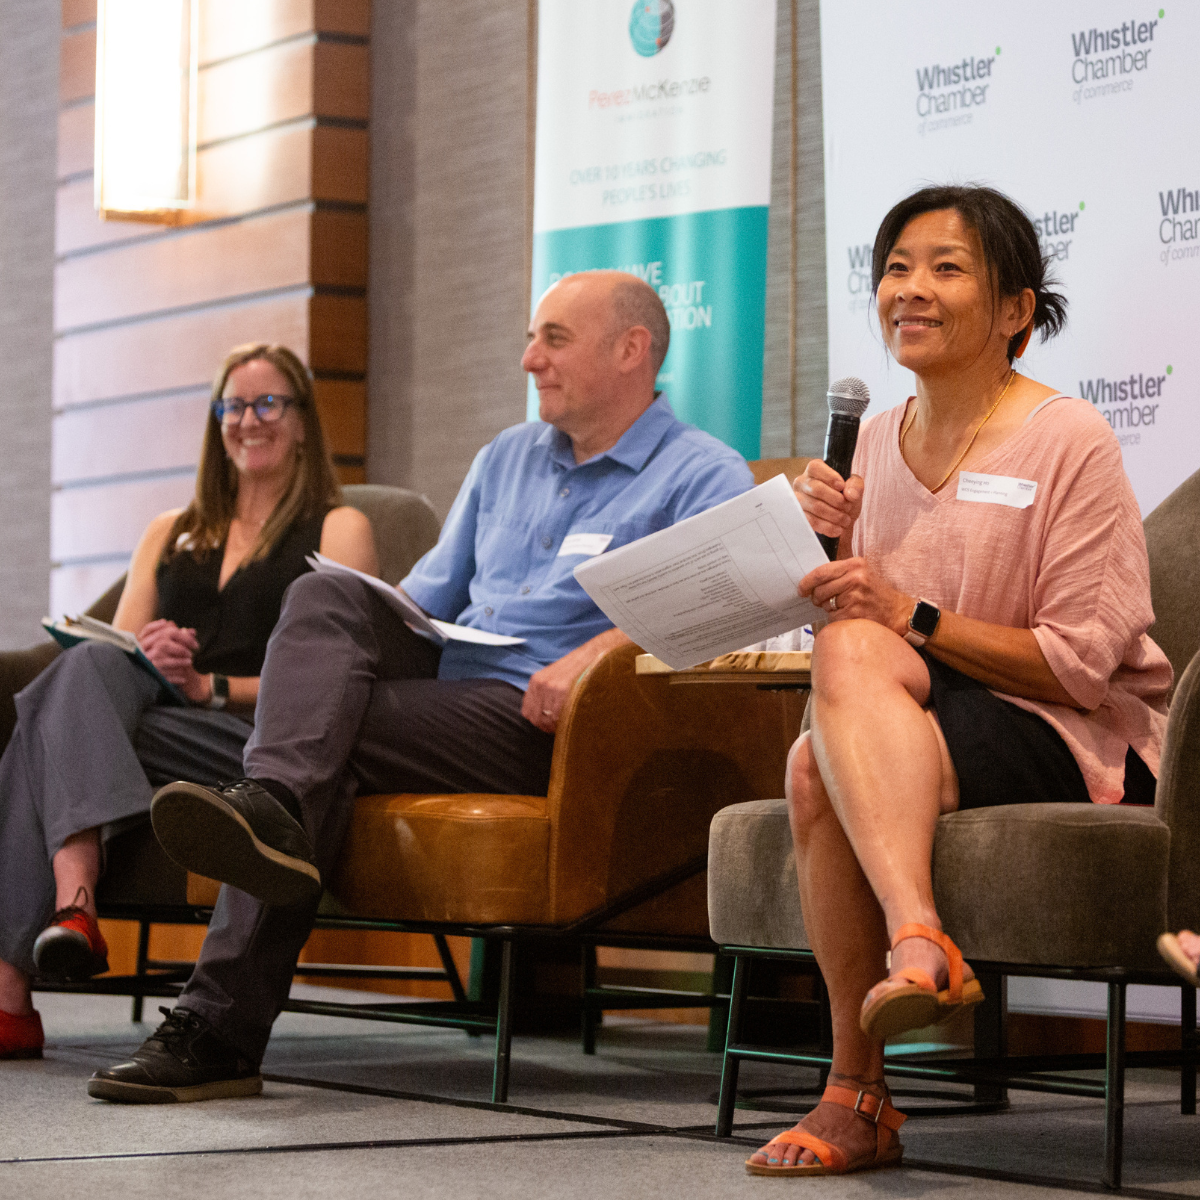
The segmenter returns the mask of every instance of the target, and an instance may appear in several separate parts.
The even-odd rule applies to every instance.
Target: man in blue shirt
[[[358,792],[485,792],[546,795],[556,722],[578,677],[605,652],[630,640],[609,622],[573,578],[573,568],[585,558],[625,544],[748,490],[753,478],[741,457],[714,438],[679,421],[653,385],[670,341],[668,318],[656,292],[636,277],[613,271],[570,276],[545,293],[531,323],[522,364],[538,385],[540,421],[509,428],[478,453],[437,542],[398,586],[427,614],[467,628],[524,640],[501,645],[451,639],[442,649],[410,630],[386,599],[348,574],[312,573],[293,582],[268,648],[242,781],[220,789],[181,782],[162,789],[153,800],[154,831],[177,862],[224,884],[199,960],[176,1009],[130,1061],[94,1074],[88,1093],[106,1099],[168,1102],[254,1094],[262,1088],[258,1066],[315,915],[323,877],[334,865]]]

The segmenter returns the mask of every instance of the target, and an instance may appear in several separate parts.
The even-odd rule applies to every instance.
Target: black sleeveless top
[[[177,552],[168,562],[159,564],[156,575],[159,606],[158,616],[195,629],[200,647],[193,661],[197,672],[241,676],[260,676],[270,634],[278,620],[284,591],[294,579],[310,570],[304,559],[319,548],[325,513],[293,523],[265,558],[241,565],[220,590],[218,586],[224,546],[210,551],[201,559],[186,551]]]

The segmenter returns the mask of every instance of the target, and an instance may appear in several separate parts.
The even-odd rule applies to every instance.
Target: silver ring
[[[542,714],[546,716],[552,716],[553,714],[551,710],[543,709]]]
[[[837,599],[836,595],[831,597],[829,602],[828,611],[833,612],[837,611]]]

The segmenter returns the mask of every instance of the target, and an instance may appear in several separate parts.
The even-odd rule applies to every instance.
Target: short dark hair
[[[996,189],[977,184],[926,186],[897,203],[883,219],[874,242],[872,268],[872,295],[876,293],[885,271],[888,258],[906,225],[915,217],[928,212],[953,209],[979,239],[985,266],[989,269],[994,286],[993,299],[1018,295],[1028,287],[1036,294],[1033,324],[1044,342],[1061,331],[1066,321],[1067,300],[1061,293],[1051,289],[1059,284],[1048,272],[1048,260],[1042,253],[1032,220],[1019,205]],[[1009,340],[1008,357],[1011,363],[1025,333],[1022,329]]]
[[[651,339],[649,355],[656,373],[666,357],[670,340],[670,324],[664,304],[655,289],[636,276],[631,274],[615,283],[611,294],[614,334],[618,335],[635,326],[642,326],[648,329]]]

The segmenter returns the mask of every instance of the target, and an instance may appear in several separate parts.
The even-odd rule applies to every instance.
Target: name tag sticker
[[[613,538],[613,534],[573,533],[565,537],[557,556],[559,557],[576,555],[590,557],[601,554],[606,549]]]
[[[964,471],[960,473],[956,498],[963,501],[1000,504],[1020,509],[1027,508],[1033,503],[1038,485],[1036,481],[1005,476],[984,474]]]

